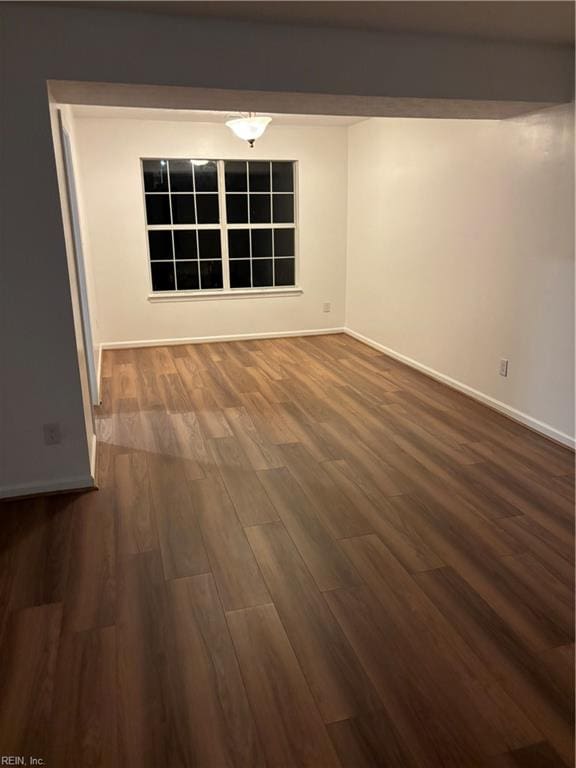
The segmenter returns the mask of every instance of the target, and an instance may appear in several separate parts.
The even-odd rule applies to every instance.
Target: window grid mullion
[[[178,291],[177,275],[175,253],[175,245],[174,232],[172,228],[173,222],[172,199],[171,193],[170,172],[170,161],[166,160],[167,173],[168,195],[170,214],[171,229],[172,251],[172,260],[174,276],[174,281],[175,291]]]
[[[217,160],[218,187],[219,209],[220,221],[221,243],[221,254],[223,281],[223,286],[225,290],[230,290],[230,275],[229,262],[228,239],[228,228],[226,202],[225,173],[223,160]]]
[[[195,181],[195,175],[194,166],[191,162],[191,167],[193,184],[194,206],[195,229],[196,239],[197,270],[198,276],[198,290],[202,289],[201,281],[200,258],[199,232],[198,227],[198,222],[197,203]]]
[[[272,161],[270,161],[269,166],[270,188],[271,221],[272,227],[271,233],[272,243],[272,286],[275,286],[275,240],[273,222],[274,217],[273,198],[273,188],[272,165]]]
[[[250,185],[249,166],[249,162],[246,161],[247,192],[247,218],[249,241],[250,265],[250,287],[253,288],[254,287],[253,282],[252,246],[251,227],[250,204]]]

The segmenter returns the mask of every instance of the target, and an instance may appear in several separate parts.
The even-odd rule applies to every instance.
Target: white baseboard
[[[413,359],[395,351],[367,337],[348,328],[344,328],[344,333],[421,372],[465,394],[474,399],[533,430],[567,447],[574,449],[576,445],[575,438],[510,406],[463,383],[452,378]]]
[[[100,345],[102,350],[106,350],[130,348],[163,346],[189,344],[252,340],[305,336],[312,335],[326,335],[331,334],[342,333],[346,330],[341,327],[337,328],[261,333],[214,336],[173,338],[148,340],[139,340],[116,342],[104,342]]]
[[[85,475],[81,476],[65,478],[46,482],[26,483],[18,485],[0,487],[0,499],[17,498],[69,491],[78,491],[87,490],[96,487],[94,477],[90,475]]]

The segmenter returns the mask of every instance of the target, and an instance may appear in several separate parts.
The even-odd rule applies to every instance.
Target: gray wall
[[[20,4],[0,6],[0,48],[2,52],[0,275],[0,307],[1,359],[0,490],[19,486],[39,489],[55,481],[85,476],[89,473],[88,440],[81,385],[82,372],[74,332],[74,320],[45,81],[55,79],[381,96],[547,101],[568,101],[572,93],[572,55],[570,50],[554,47],[394,37],[355,31],[283,28],[105,11]],[[47,448],[43,444],[41,424],[60,421],[64,440],[60,446]]]

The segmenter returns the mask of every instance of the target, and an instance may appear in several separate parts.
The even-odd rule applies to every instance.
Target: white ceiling
[[[171,109],[95,106],[89,105],[76,105],[72,107],[74,116],[81,119],[86,118],[131,119],[183,122],[223,123],[232,116],[237,116],[237,113],[232,113],[220,111]],[[356,116],[305,115],[278,114],[267,112],[272,118],[276,125],[297,125],[335,127],[350,126],[367,118]]]
[[[57,5],[106,8],[121,11],[131,11],[258,22],[296,26],[316,26],[370,30],[393,33],[460,36],[474,38],[561,44],[574,44],[574,2],[549,0],[488,0],[484,1],[454,0],[445,1],[427,0],[354,2],[325,0],[321,1],[241,1],[213,0],[209,2],[164,1],[128,2],[118,0],[114,2],[78,2],[53,3]]]

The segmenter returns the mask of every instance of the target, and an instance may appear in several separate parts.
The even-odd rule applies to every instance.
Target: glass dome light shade
[[[251,145],[257,139],[261,137],[271,121],[271,117],[261,116],[250,116],[252,117],[235,118],[227,121],[226,124],[238,138],[248,141]]]

